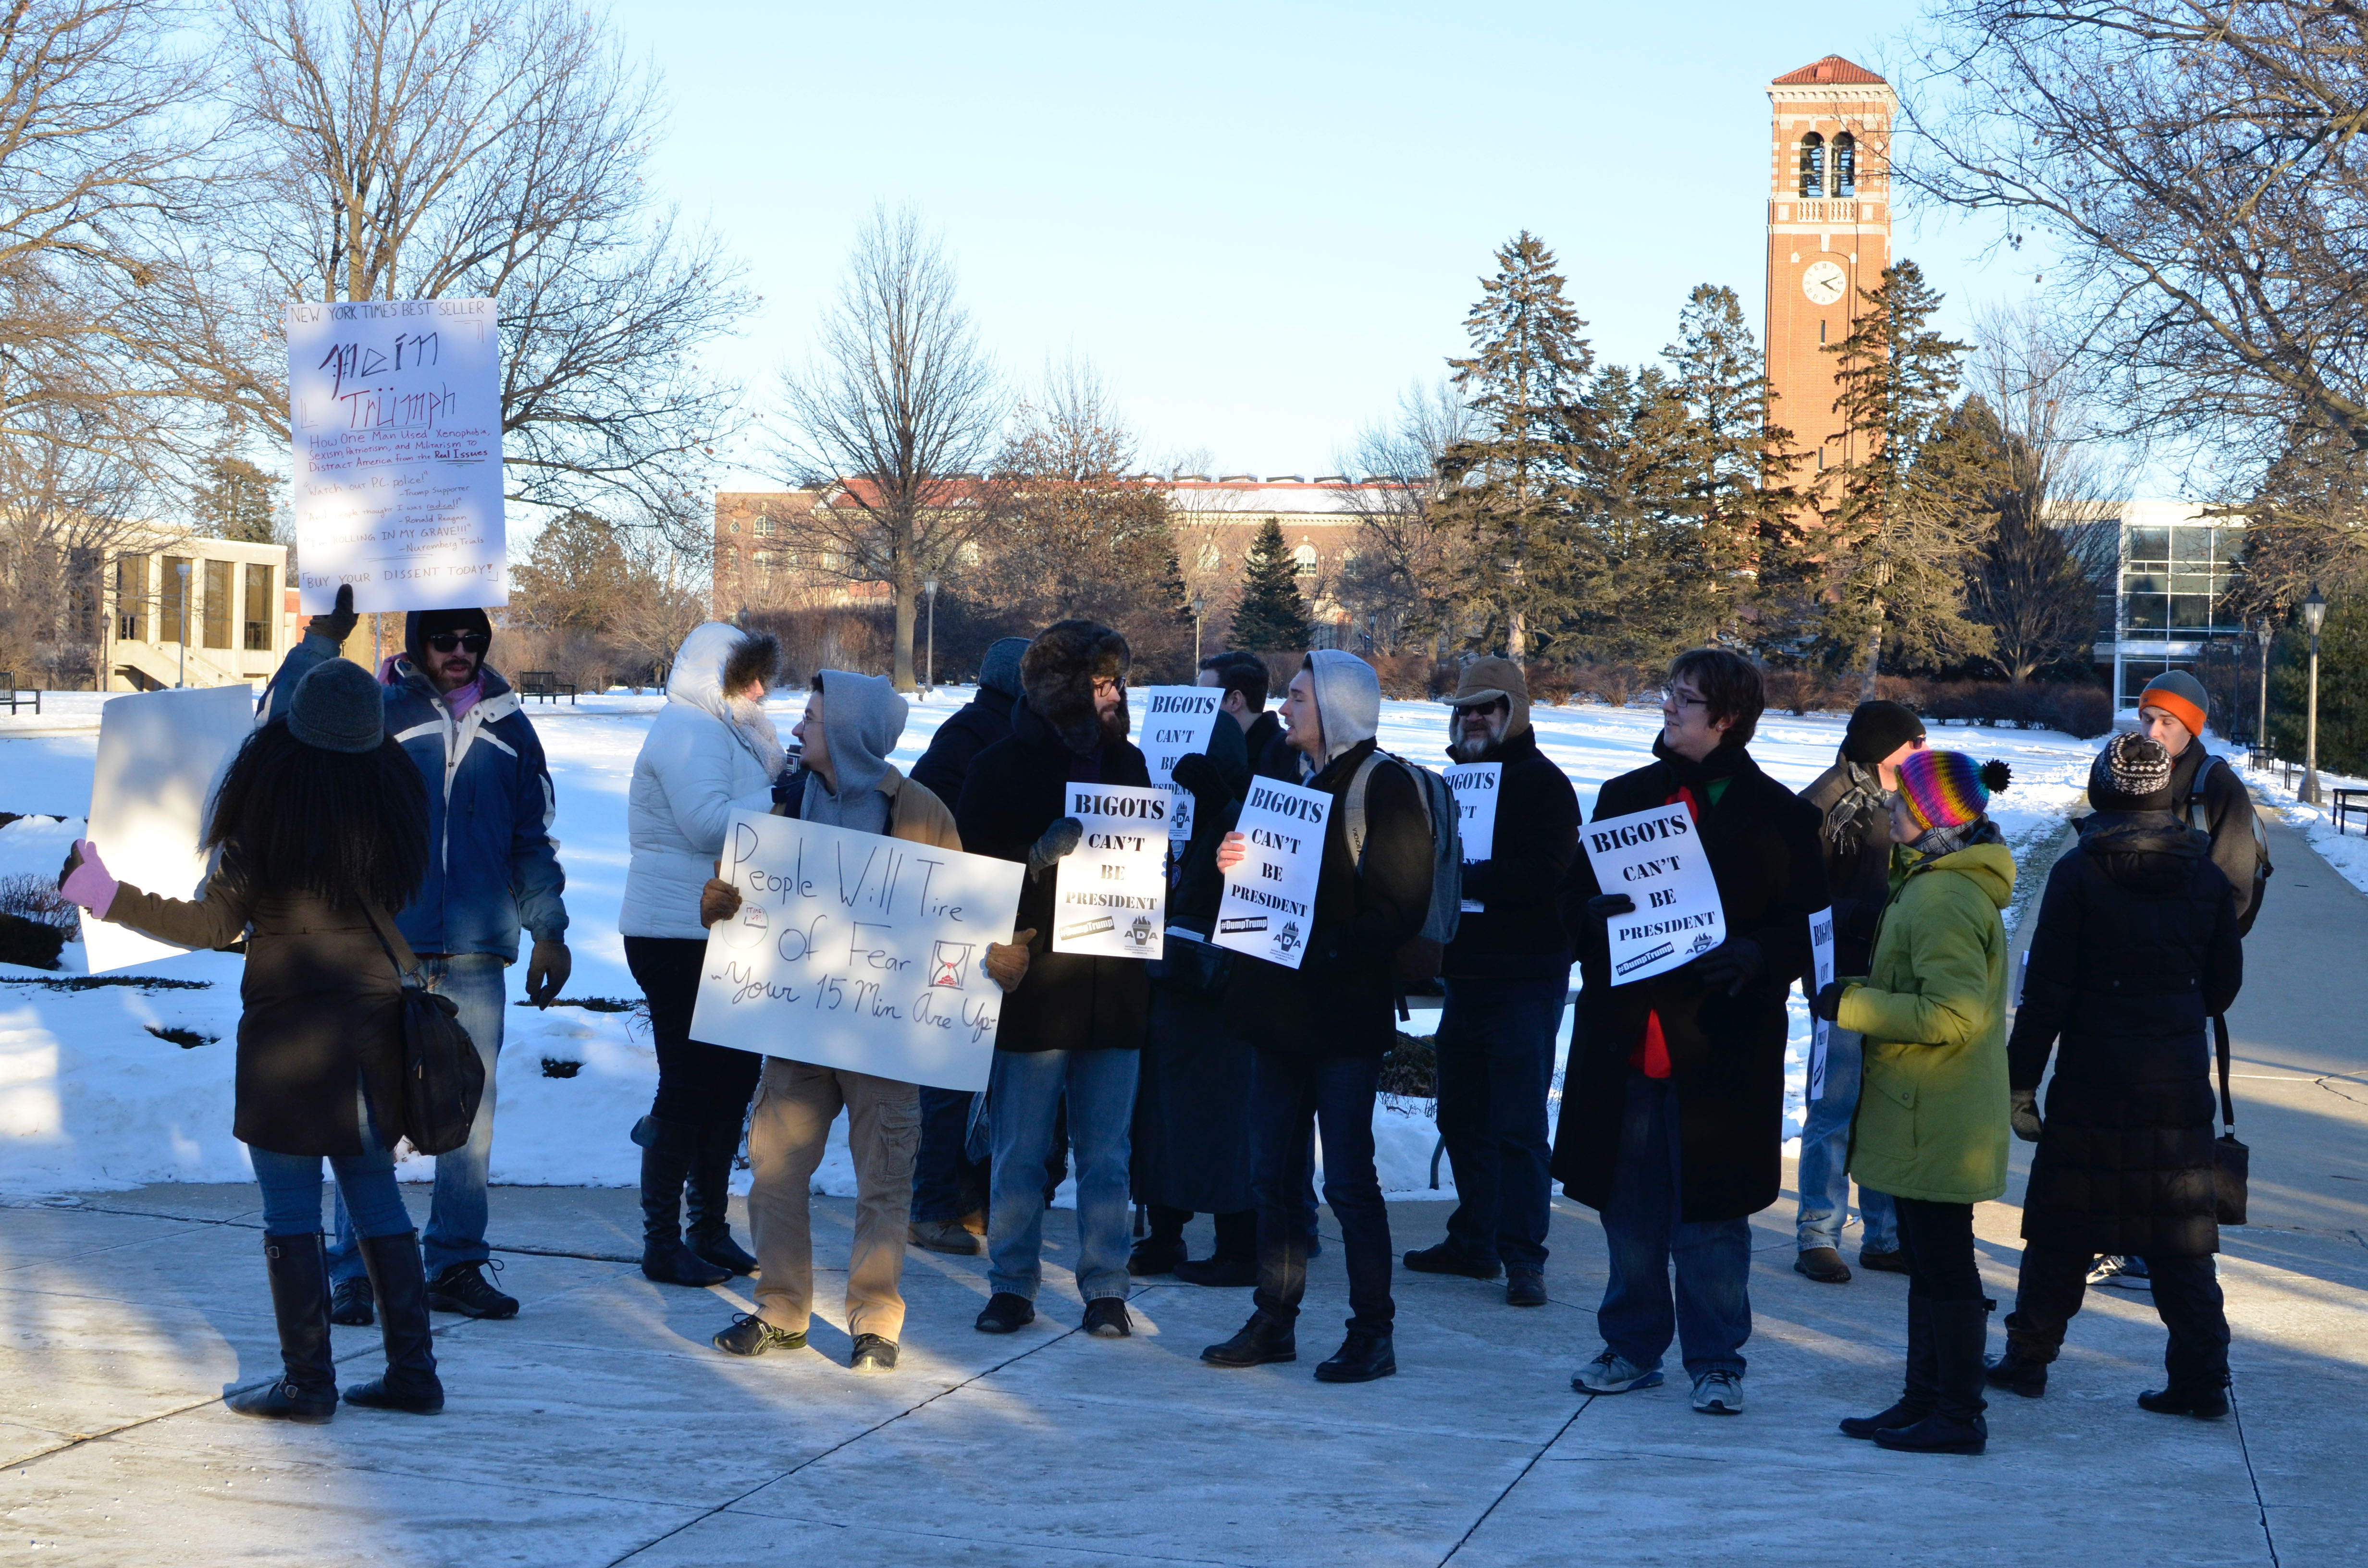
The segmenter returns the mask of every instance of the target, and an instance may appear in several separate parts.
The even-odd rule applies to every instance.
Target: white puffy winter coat
[[[622,935],[705,940],[698,909],[701,888],[713,873],[734,809],[769,810],[772,775],[750,741],[730,722],[721,683],[725,663],[745,634],[723,622],[709,622],[694,630],[679,647],[668,683],[666,703],[655,718],[636,759],[628,800],[630,860],[618,926]]]

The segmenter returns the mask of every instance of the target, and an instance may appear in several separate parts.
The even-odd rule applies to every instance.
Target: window
[[[1302,577],[1311,577],[1316,575],[1318,562],[1317,552],[1312,546],[1302,544],[1294,549],[1292,554],[1296,566],[1296,574]]]
[[[1846,199],[1855,197],[1855,140],[1850,132],[1840,132],[1835,138],[1832,145],[1833,195]]]
[[[759,513],[756,518],[754,527],[756,534],[761,537],[771,535],[774,530],[773,520],[768,514]]]
[[[243,646],[246,651],[269,653],[273,646],[271,607],[276,569],[268,564],[249,563],[245,568]]]
[[[204,647],[228,650],[232,646],[231,632],[233,562],[208,560],[203,562],[204,576],[202,605]]]
[[[1821,198],[1825,193],[1826,150],[1823,136],[1812,131],[1800,142],[1798,195],[1805,199]]]
[[[160,606],[157,625],[159,642],[186,642],[189,621],[188,590],[194,564],[188,558],[165,557],[161,560]]]
[[[144,555],[125,555],[118,558],[116,569],[117,634],[118,640],[135,641],[146,640],[153,627],[148,611],[148,557]]]

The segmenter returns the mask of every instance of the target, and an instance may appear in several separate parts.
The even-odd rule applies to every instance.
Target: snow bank
[[[148,980],[199,983],[66,992],[40,984],[40,972],[0,966],[0,1192],[36,1192],[119,1187],[156,1180],[236,1181],[249,1175],[244,1148],[231,1138],[231,1056],[242,962],[229,955],[196,954],[134,971]],[[500,1184],[632,1186],[638,1178],[638,1154],[625,1132],[649,1107],[656,1060],[639,1014],[561,1006],[541,1013],[522,1006],[523,966],[515,966],[501,1066],[492,1177]],[[627,861],[623,805],[633,759],[660,698],[614,692],[561,705],[529,704],[553,770],[575,965],[568,997],[638,999],[614,925]],[[0,719],[0,811],[63,813],[68,823],[20,821],[0,830],[0,873],[54,872],[87,807],[99,699],[74,693],[60,700],[64,733]],[[2052,835],[2080,795],[2094,744],[2044,732],[1952,728],[1935,733],[1935,743],[2009,761],[2016,780],[1995,814],[2018,843]],[[1569,772],[1588,812],[1602,780],[1644,764],[1659,720],[1654,709],[1540,708],[1532,715],[1542,747]],[[1376,1109],[1375,1138],[1383,1187],[1395,1195],[1428,1197],[1436,1132],[1428,1101],[1390,1099]],[[1766,717],[1753,749],[1762,767],[1790,786],[1804,787],[1832,760],[1844,726],[1840,717]],[[1433,703],[1385,703],[1382,743],[1420,762],[1443,761],[1445,709]],[[896,762],[908,766],[969,691],[949,687],[916,704]],[[1785,1131],[1797,1134],[1808,1035],[1807,1012],[1794,994]],[[840,1126],[815,1180],[818,1191],[852,1195],[854,1176]],[[152,1030],[183,1031],[212,1041],[185,1049]],[[785,732],[803,702],[783,699],[771,705]],[[401,1167],[405,1179],[427,1179],[431,1162],[412,1158]],[[1411,1031],[1429,1032],[1438,1016],[1417,1014]],[[1452,1193],[1452,1169],[1440,1163],[1440,1195]],[[2368,843],[2352,843],[2368,875]],[[68,945],[65,962],[79,967],[79,946]]]

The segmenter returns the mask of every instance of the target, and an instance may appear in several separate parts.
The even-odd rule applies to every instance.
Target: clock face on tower
[[[1820,306],[1830,305],[1841,298],[1847,288],[1847,276],[1839,265],[1829,260],[1820,260],[1810,265],[1802,275],[1802,290],[1810,301]]]

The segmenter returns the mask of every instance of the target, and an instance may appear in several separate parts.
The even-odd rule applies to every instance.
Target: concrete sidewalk
[[[604,1189],[503,1188],[494,1210],[506,1287],[526,1302],[513,1323],[438,1319],[448,1411],[433,1420],[348,1409],[318,1429],[232,1416],[220,1396],[277,1371],[253,1188],[165,1186],[0,1211],[0,1557],[74,1563],[1077,1563],[2058,1562],[2085,1557],[2300,1568],[2368,1561],[2362,1365],[2368,1357],[2368,904],[2285,829],[2272,830],[2278,866],[2237,1011],[2239,1132],[2254,1149],[2253,1226],[2227,1233],[2221,1267],[2235,1331],[2236,1417],[2210,1425],[2140,1412],[2134,1394],[2160,1383],[2161,1331],[2145,1295],[2093,1291],[2044,1401],[1994,1400],[1990,1453],[1975,1460],[1896,1456],[1839,1437],[1834,1422],[1886,1405],[1898,1390],[1906,1281],[1882,1274],[1827,1288],[1792,1273],[1791,1199],[1759,1217],[1748,1413],[1732,1420],[1693,1415],[1683,1384],[1611,1400],[1575,1396],[1568,1376],[1592,1352],[1604,1249],[1592,1214],[1557,1199],[1548,1308],[1507,1309],[1498,1286],[1399,1274],[1399,1377],[1362,1388],[1315,1385],[1311,1363],[1335,1346],[1346,1293],[1336,1244],[1315,1264],[1299,1365],[1220,1373],[1196,1358],[1247,1315],[1247,1294],[1152,1282],[1135,1293],[1136,1337],[1110,1343],[1077,1334],[1068,1213],[1053,1215],[1039,1324],[1005,1339],[969,1327],[985,1294],[983,1261],[909,1254],[904,1368],[888,1380],[853,1377],[837,1301],[825,1300],[810,1350],[735,1362],[706,1346],[746,1295],[654,1287],[639,1278],[634,1195]],[[2018,1211],[2004,1202],[1977,1211],[1986,1280],[2004,1306],[2013,1292]],[[851,1203],[817,1199],[819,1263],[844,1270]],[[1391,1210],[1400,1249],[1437,1240],[1447,1207],[1403,1202]],[[377,1331],[340,1329],[336,1343],[350,1379],[376,1365]]]

